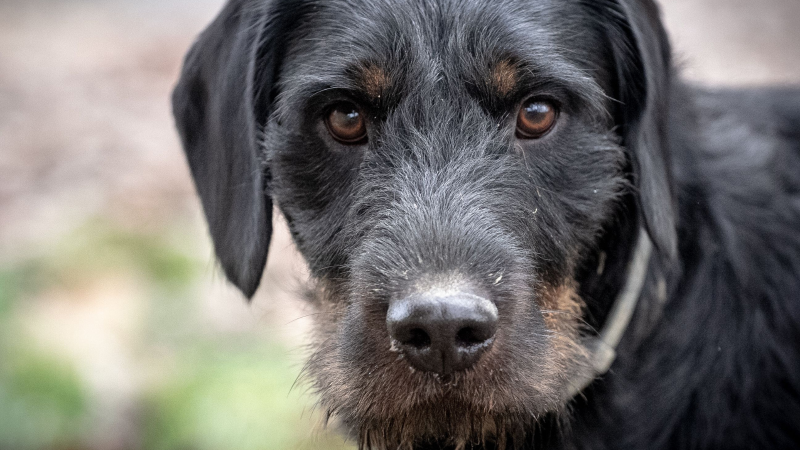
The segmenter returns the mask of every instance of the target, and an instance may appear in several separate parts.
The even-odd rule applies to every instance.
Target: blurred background
[[[173,126],[168,100],[183,56],[194,37],[216,15],[224,0],[0,0],[0,449],[116,450],[151,449],[222,450],[344,449],[353,448],[324,427],[305,383],[297,381],[305,357],[304,340],[310,313],[295,296],[306,271],[279,218],[261,290],[249,306],[225,281],[214,260],[202,215]],[[663,0],[665,20],[685,76],[707,85],[744,85],[800,82],[800,0]]]

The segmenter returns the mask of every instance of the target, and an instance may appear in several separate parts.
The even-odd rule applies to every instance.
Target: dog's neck
[[[566,399],[570,399],[577,395],[597,378],[608,371],[616,358],[616,350],[630,322],[642,292],[652,253],[653,245],[645,229],[640,228],[636,242],[636,246],[627,266],[625,283],[615,300],[603,327],[597,337],[593,338],[587,345],[587,349],[590,353],[590,366],[588,370],[580,373],[572,380]]]

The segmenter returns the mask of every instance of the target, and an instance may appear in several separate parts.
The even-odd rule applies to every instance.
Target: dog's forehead
[[[592,64],[593,55],[578,40],[591,34],[581,27],[586,12],[576,3],[569,0],[551,1],[502,0],[498,1],[464,1],[446,0],[432,1],[396,0],[390,1],[349,0],[320,3],[310,13],[290,45],[283,86],[284,90],[302,90],[303,84],[362,91],[373,98],[388,94],[394,88],[407,91],[410,86],[463,86],[463,81],[474,77],[486,80],[497,95],[508,95],[515,87],[521,71],[552,78],[581,77],[580,68]]]

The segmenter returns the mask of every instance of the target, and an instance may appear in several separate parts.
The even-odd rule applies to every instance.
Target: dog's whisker
[[[304,315],[291,320],[290,321],[285,323],[285,325],[290,325],[294,323],[302,320],[308,318],[320,315],[323,313],[310,313],[305,315]]]

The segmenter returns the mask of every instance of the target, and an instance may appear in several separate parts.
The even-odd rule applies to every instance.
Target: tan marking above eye
[[[337,105],[330,111],[325,120],[328,129],[333,138],[342,143],[351,145],[360,143],[366,139],[367,135],[366,123],[363,115],[359,109],[353,103],[345,102]]]
[[[390,81],[386,72],[381,68],[374,65],[371,65],[362,70],[362,77],[364,88],[369,96],[375,99],[380,98],[384,92],[388,89]]]
[[[501,96],[505,96],[512,92],[517,83],[517,73],[515,65],[508,61],[502,61],[493,68],[491,76],[491,82],[493,87]]]
[[[526,101],[520,109],[517,120],[517,136],[522,139],[537,139],[543,137],[552,129],[556,122],[558,115],[558,111],[555,105],[547,100],[532,99]]]

